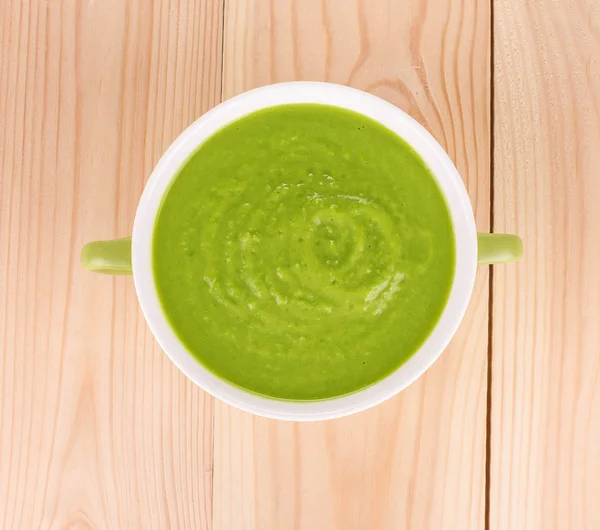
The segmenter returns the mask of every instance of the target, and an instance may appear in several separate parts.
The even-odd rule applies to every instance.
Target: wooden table
[[[585,0],[1,0],[0,13],[0,529],[104,529],[331,530],[452,529],[533,530],[600,529],[600,2]],[[520,265],[480,269],[469,312],[451,346],[423,378],[391,401],[353,417],[317,424],[284,423],[252,417],[210,398],[182,376],[155,344],[138,308],[131,279],[103,277],[85,272],[79,265],[79,250],[86,240],[130,235],[135,208],[144,184],[161,153],[186,126],[218,102],[254,86],[295,79],[331,81],[367,90],[396,104],[424,124],[446,148],[468,186],[480,230],[516,232],[525,240],[526,256]]]

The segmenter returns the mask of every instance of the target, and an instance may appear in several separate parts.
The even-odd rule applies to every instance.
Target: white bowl
[[[132,238],[132,261],[135,286],[142,310],[153,334],[165,352],[184,374],[209,393],[229,404],[254,414],[277,419],[303,421],[336,418],[367,409],[389,398],[408,386],[426,371],[440,355],[456,331],[468,305],[475,279],[477,260],[477,237],[473,212],[464,184],[449,157],[433,137],[416,121],[400,109],[373,95],[344,86],[314,82],[290,82],[262,87],[239,95],[217,106],[197,120],[179,136],[160,159],[145,188],[137,209]],[[152,237],[155,220],[162,197],[181,165],[198,146],[215,132],[234,120],[265,107],[293,103],[313,103],[331,105],[352,110],[374,119],[400,136],[414,148],[431,169],[449,205],[456,239],[456,270],[448,302],[434,330],[415,354],[388,377],[358,392],[329,400],[296,402],[268,399],[233,386],[204,368],[187,350],[170,327],[162,311],[154,284],[152,268]]]

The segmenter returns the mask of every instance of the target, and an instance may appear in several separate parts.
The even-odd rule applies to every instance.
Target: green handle
[[[523,244],[521,239],[517,235],[503,234],[478,233],[478,264],[497,264],[517,261],[521,259],[523,252]]]
[[[81,260],[83,267],[89,270],[103,274],[122,275],[128,275],[132,274],[131,248],[131,237],[127,237],[119,239],[107,241],[98,241],[89,243],[84,246],[81,253]]]

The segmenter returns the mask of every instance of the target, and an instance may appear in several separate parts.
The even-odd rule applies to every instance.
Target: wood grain
[[[79,251],[84,241],[130,234],[135,207],[146,179],[163,150],[185,126],[220,99],[222,17],[221,2],[209,0],[130,2],[107,0],[99,2],[2,0],[0,8],[0,529],[211,528],[212,438],[212,401],[179,373],[152,340],[138,307],[131,279],[103,277],[87,273],[79,265]]]
[[[490,528],[518,530],[600,529],[600,326],[600,180],[597,175],[600,164],[600,5],[593,0],[553,1],[495,0],[495,100],[495,129],[494,226],[499,231],[514,231],[524,236],[526,252],[524,261],[517,267],[497,268],[494,273],[490,512]]]
[[[216,403],[215,419],[214,527],[220,530],[341,529],[480,529],[484,528],[488,271],[481,269],[468,315],[451,346],[426,376],[392,401],[356,416],[320,424],[292,424],[260,419]],[[447,149],[465,179],[476,213],[479,230],[487,230],[489,218],[489,16],[489,2],[401,0],[315,0],[293,1],[226,0],[223,84],[225,98],[258,85],[291,80],[325,80],[363,88],[395,103],[421,121]]]

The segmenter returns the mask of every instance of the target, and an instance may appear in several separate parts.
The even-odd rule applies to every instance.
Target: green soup
[[[414,354],[434,328],[447,302],[455,269],[455,241],[449,209],[429,168],[410,146],[387,128],[359,114],[326,105],[282,105],[255,112],[221,129],[201,145],[181,169],[164,198],[154,229],[153,265],[156,288],[165,313],[175,333],[202,365],[219,377],[252,392],[279,399],[296,400],[326,399],[354,392],[385,378]]]

